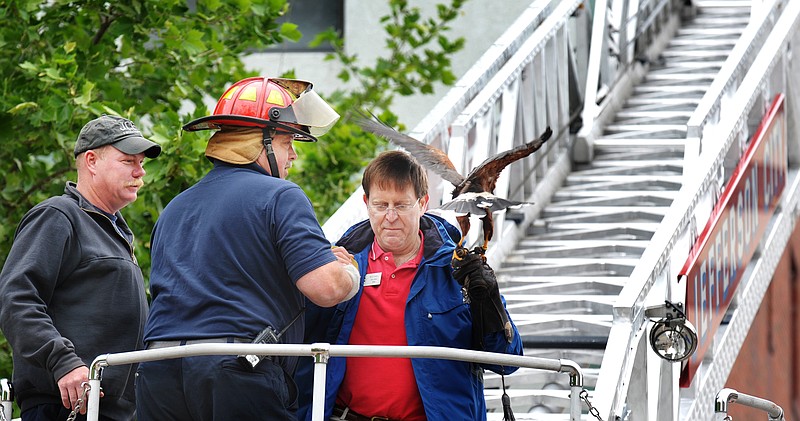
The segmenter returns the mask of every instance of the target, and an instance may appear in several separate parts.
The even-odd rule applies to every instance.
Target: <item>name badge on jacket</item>
[[[370,273],[366,274],[364,284],[365,287],[370,286],[379,286],[381,282],[382,273],[378,272],[379,273]]]

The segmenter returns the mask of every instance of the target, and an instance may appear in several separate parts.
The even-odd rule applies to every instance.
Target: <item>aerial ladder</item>
[[[409,134],[447,152],[457,169],[465,171],[492,154],[519,145],[551,126],[556,141],[502,173],[495,193],[535,205],[496,214],[495,237],[487,253],[529,355],[573,360],[582,367],[588,392],[582,419],[623,420],[710,420],[728,409],[716,402],[749,392],[724,393],[725,383],[798,217],[798,143],[796,103],[800,100],[800,68],[791,53],[792,40],[798,46],[798,1],[642,0],[638,1],[535,1]],[[504,379],[518,420],[566,419],[570,386],[556,373],[523,369]],[[324,226],[328,237],[336,238],[351,224],[366,217],[358,191]],[[750,182],[766,166],[774,171],[763,212],[745,212],[746,198],[756,200]],[[502,420],[500,398],[503,393],[500,376],[486,375],[486,394],[490,420]],[[448,201],[448,185],[431,173],[432,203]],[[737,262],[736,270],[715,267],[716,262]],[[738,403],[770,402],[756,396]],[[678,338],[665,346],[663,338]]]

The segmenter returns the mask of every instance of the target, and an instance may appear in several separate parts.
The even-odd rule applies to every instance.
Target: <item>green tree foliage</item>
[[[185,134],[179,129],[184,123],[208,113],[207,104],[214,102],[228,84],[252,75],[240,60],[241,55],[282,41],[300,39],[296,24],[275,22],[289,9],[288,0],[136,0],[110,3],[104,0],[66,1],[0,0],[0,68],[3,76],[0,86],[0,172],[5,180],[0,186],[0,265],[5,262],[17,224],[28,209],[48,197],[62,193],[66,180],[76,180],[72,149],[79,130],[88,121],[102,114],[119,114],[134,121],[147,137],[161,144],[164,152],[158,159],[147,161],[145,183],[138,200],[122,211],[136,235],[136,256],[147,279],[150,271],[149,242],[153,224],[170,199],[202,177],[211,166],[202,154],[210,132]],[[389,124],[397,125],[397,118],[389,111],[394,96],[432,92],[433,82],[453,83],[448,55],[463,48],[463,40],[450,41],[445,36],[449,23],[458,16],[463,0],[452,0],[449,5],[437,5],[437,17],[427,18],[404,0],[388,0],[392,12],[382,19],[387,34],[386,55],[371,66],[359,63],[356,56],[346,54],[341,36],[330,30],[317,38],[316,43],[331,42],[336,51],[327,58],[344,63],[341,80],[359,80],[359,87],[350,91],[337,91],[325,97],[345,116],[319,144],[303,148],[301,161],[292,177],[312,198],[321,220],[325,219],[352,193],[359,182],[361,169],[385,144],[346,122],[347,110],[371,109]],[[8,343],[0,336],[0,377],[10,377],[11,365]]]
[[[3,74],[0,102],[0,134],[4,146],[0,151],[0,171],[5,179],[0,195],[3,209],[0,225],[0,256],[5,260],[15,228],[25,211],[45,198],[63,192],[65,180],[75,179],[72,148],[80,128],[88,121],[104,113],[122,115],[138,123],[145,133],[164,147],[162,158],[147,163],[146,185],[137,201],[123,211],[137,235],[137,256],[145,269],[149,266],[148,241],[153,222],[167,202],[206,172],[208,165],[202,154],[205,140],[196,136],[183,136],[179,129],[184,121],[207,114],[204,99],[215,98],[227,84],[250,75],[238,57],[249,48],[262,48],[297,33],[292,24],[284,31],[274,20],[288,8],[285,0],[199,1],[193,10],[188,10],[186,0],[108,2],[99,0],[42,2],[30,1],[1,1],[0,18],[3,22],[0,32],[0,68]]]

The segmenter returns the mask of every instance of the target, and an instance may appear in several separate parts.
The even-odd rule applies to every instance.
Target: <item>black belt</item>
[[[359,414],[353,411],[348,408],[343,408],[337,405],[333,410],[333,415],[340,420],[353,421],[391,421],[390,419],[385,417],[375,416],[371,417]],[[337,418],[331,418],[336,420]]]
[[[156,349],[179,346],[197,344],[220,343],[252,343],[252,339],[228,337],[224,338],[207,338],[203,339],[181,340],[159,341],[151,341],[147,343],[146,349]]]

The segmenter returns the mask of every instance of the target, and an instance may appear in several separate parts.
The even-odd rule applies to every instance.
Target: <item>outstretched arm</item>
[[[306,297],[316,304],[322,307],[330,307],[354,297],[360,286],[360,275],[351,254],[341,247],[336,247],[332,250],[337,260],[322,266],[306,274],[298,280],[297,286]],[[322,282],[321,279],[328,279],[330,282]]]

